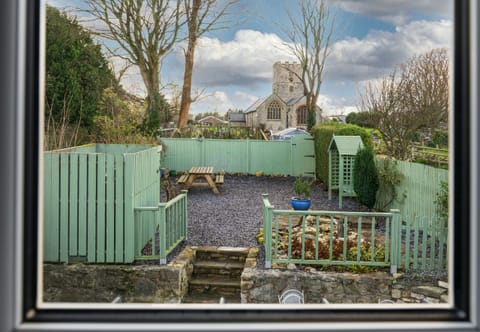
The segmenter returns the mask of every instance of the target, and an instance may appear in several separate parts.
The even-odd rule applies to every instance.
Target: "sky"
[[[326,115],[344,115],[357,110],[360,92],[368,81],[376,80],[391,73],[395,67],[412,57],[440,47],[451,50],[453,41],[453,0],[326,0],[331,12],[336,14],[334,33],[330,55],[327,60],[318,103]],[[272,91],[273,64],[277,61],[295,61],[285,44],[290,42],[285,34],[289,27],[288,12],[295,13],[298,4],[296,0],[239,0],[231,9],[231,13],[227,18],[227,28],[214,31],[200,38],[196,51],[193,79],[193,90],[203,91],[203,98],[192,104],[190,113],[215,112],[223,113],[230,109],[245,110],[259,98],[269,96]],[[163,92],[169,98],[173,91],[168,87],[174,85],[181,86],[183,74],[183,52],[180,44],[164,58],[161,73],[161,82],[164,87]],[[144,97],[144,86],[136,68],[131,68],[122,79],[125,90]],[[67,10],[82,5],[81,0],[47,0],[48,4]]]

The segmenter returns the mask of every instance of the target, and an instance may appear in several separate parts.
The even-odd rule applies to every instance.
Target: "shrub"
[[[316,173],[318,178],[326,185],[328,185],[328,166],[329,162],[328,157],[328,148],[333,135],[360,136],[365,146],[373,147],[371,134],[366,129],[356,126],[357,125],[344,124],[337,122],[330,122],[315,126],[312,130],[312,136],[314,136],[316,160]]]
[[[397,162],[395,160],[387,159],[386,158],[381,160],[377,160],[378,167],[377,172],[379,179],[379,184],[380,192],[382,196],[377,205],[377,209],[385,211],[389,207],[392,202],[401,200],[406,197],[405,191],[399,198],[399,193],[397,192],[397,188],[404,179],[404,175],[398,170],[397,166]]]
[[[298,199],[309,199],[311,195],[311,185],[313,183],[307,180],[302,180],[302,178],[301,177],[297,177],[294,183],[294,191],[297,196]]]
[[[376,198],[376,194],[379,187],[379,180],[375,163],[373,150],[369,146],[361,149],[357,152],[355,160],[353,177],[354,183],[354,191],[357,193],[359,201],[370,209],[371,209],[375,206]]]
[[[440,191],[437,193],[435,201],[437,212],[438,217],[446,221],[448,218],[448,182],[442,181],[440,185]]]

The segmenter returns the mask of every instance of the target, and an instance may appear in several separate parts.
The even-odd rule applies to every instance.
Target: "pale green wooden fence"
[[[160,178],[159,174],[160,160],[159,148],[148,145],[113,145],[93,144],[84,146],[45,152],[44,157],[44,223],[43,228],[44,240],[43,253],[45,262],[70,262],[79,261],[103,263],[114,263],[132,262],[134,258],[135,229],[134,220],[134,206],[151,206],[159,203]]]
[[[394,273],[399,269],[407,271],[426,272],[443,272],[448,270],[448,233],[445,223],[435,223],[424,217],[415,217],[412,223],[406,223],[401,220],[400,211],[393,209],[388,212],[368,212],[275,210],[268,200],[268,194],[263,194],[263,216],[265,259],[265,268],[271,268],[273,263],[280,264],[332,265],[349,266],[355,265],[363,266],[390,267],[390,271]],[[338,238],[333,234],[336,227]],[[368,248],[364,247],[368,242]]]
[[[396,188],[398,198],[386,206],[391,196],[387,189],[380,187],[377,193],[377,199],[376,208],[391,209],[397,209],[401,211],[401,218],[402,222],[401,229],[403,242],[402,249],[401,263],[407,270],[432,271],[446,270],[448,265],[448,222],[438,217],[435,201],[440,190],[442,182],[448,182],[448,170],[441,169],[417,163],[390,160],[389,162],[402,174],[402,181]],[[386,159],[377,158],[377,166],[381,168]]]
[[[271,268],[273,263],[280,264],[332,265],[349,266],[355,265],[362,266],[390,267],[391,273],[396,273],[400,263],[401,247],[401,236],[399,210],[394,210],[387,212],[313,211],[275,210],[269,201],[268,194],[263,194],[263,215],[265,258],[265,268]],[[376,228],[380,225],[385,229],[381,232]],[[278,239],[288,240],[281,243]],[[295,225],[293,219],[297,218]]]
[[[262,171],[266,174],[305,175],[315,176],[315,156],[313,139],[307,135],[300,135],[289,140],[275,141],[249,140],[194,139],[160,138],[164,149],[162,161],[162,166],[176,171],[187,171],[193,166],[213,166],[215,170],[223,170],[229,173],[239,173],[254,174],[258,171]]]
[[[432,221],[429,217],[416,216],[404,218],[410,221],[402,221],[401,232],[402,243],[400,264],[407,270],[436,272],[441,271],[447,271],[448,267],[448,227],[445,220],[441,221],[436,219]]]
[[[441,191],[441,182],[448,182],[448,170],[441,169],[417,163],[402,161],[390,161],[402,175],[403,179],[396,189],[398,196],[392,203],[386,205],[391,196],[386,188],[380,187],[377,193],[377,199],[376,208],[383,208],[384,210],[393,209],[398,209],[401,211],[403,220],[408,221],[412,223],[417,216],[433,221],[437,220],[437,214],[435,201],[438,193]],[[376,158],[377,167],[381,168],[386,159],[381,158]]]
[[[161,203],[155,206],[147,206],[135,207],[135,259],[159,259],[160,264],[166,264],[167,255],[183,240],[187,238],[187,191],[181,191],[183,193],[166,203]]]

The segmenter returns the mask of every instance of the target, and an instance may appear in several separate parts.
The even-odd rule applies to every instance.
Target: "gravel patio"
[[[259,228],[263,226],[262,217],[262,193],[268,193],[271,204],[277,209],[290,209],[290,198],[294,196],[293,185],[296,177],[289,177],[234,175],[225,175],[224,184],[219,188],[220,194],[216,195],[207,187],[194,187],[189,190],[188,197],[188,239],[168,256],[173,256],[186,245],[209,246],[259,247],[255,237],[258,232]],[[328,192],[320,182],[316,181],[312,186],[312,210],[338,210],[338,200],[335,193],[332,200],[328,200]],[[366,211],[365,207],[352,198],[344,198],[342,211]],[[170,177],[169,180],[172,184],[176,183],[176,177]],[[176,185],[180,191],[180,186]]]

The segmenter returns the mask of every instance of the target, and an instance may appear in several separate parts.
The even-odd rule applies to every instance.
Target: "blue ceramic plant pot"
[[[292,198],[291,203],[293,209],[296,210],[307,210],[310,208],[311,204],[311,200],[309,199],[300,199]]]

